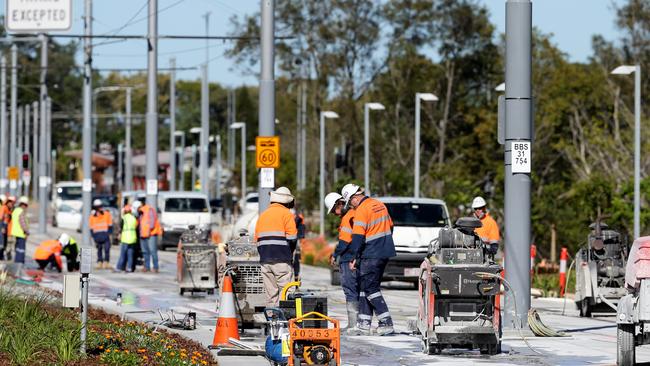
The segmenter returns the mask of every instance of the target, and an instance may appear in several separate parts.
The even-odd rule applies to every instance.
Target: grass
[[[60,297],[54,293],[49,293],[33,287],[23,287],[16,285],[0,284],[0,365],[98,365],[217,365],[210,353],[197,344],[174,334],[163,331],[154,331],[142,323],[134,322],[122,322],[118,317],[91,308],[89,314],[87,348],[87,355],[80,353],[80,336],[81,328],[77,311],[60,307]]]
[[[552,296],[559,297],[560,288],[559,283],[559,275],[556,273],[551,273],[547,274],[534,274],[532,277],[532,287],[542,290],[544,296]],[[575,273],[576,272],[572,271],[567,286],[566,293],[575,293]]]

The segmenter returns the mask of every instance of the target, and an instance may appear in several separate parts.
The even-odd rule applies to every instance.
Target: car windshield
[[[395,226],[429,227],[443,227],[447,225],[447,216],[443,205],[435,204],[409,203],[386,203],[387,208]]]
[[[170,212],[208,212],[208,208],[206,204],[206,200],[202,198],[169,198],[165,200],[165,211]]]
[[[256,203],[258,202],[258,198],[260,198],[256,195],[254,196],[253,196],[246,198],[246,202],[249,203]]]
[[[98,197],[94,197],[93,200],[98,199],[102,202],[102,206],[105,207],[110,207],[117,208],[117,197],[115,196],[100,196]]]
[[[72,187],[59,187],[57,190],[57,196],[63,200],[81,200],[82,198],[82,187],[80,186],[74,186]]]

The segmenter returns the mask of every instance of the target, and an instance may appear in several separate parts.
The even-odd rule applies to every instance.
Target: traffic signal
[[[197,150],[194,155],[194,164],[195,168],[198,168],[200,165],[200,153],[197,148]]]
[[[345,162],[345,157],[344,155],[340,153],[336,153],[335,158],[335,165],[336,169],[338,169],[342,168],[346,165]]]
[[[22,168],[24,169],[28,169],[29,167],[29,154],[25,153],[22,156]]]

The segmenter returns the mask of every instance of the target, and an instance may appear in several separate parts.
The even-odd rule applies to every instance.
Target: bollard
[[[560,296],[564,298],[565,290],[566,274],[568,254],[568,251],[566,247],[562,247],[561,251],[560,260],[559,278],[560,286]]]
[[[534,274],[534,270],[536,253],[536,246],[535,244],[531,244],[530,251],[530,270],[531,276]]]

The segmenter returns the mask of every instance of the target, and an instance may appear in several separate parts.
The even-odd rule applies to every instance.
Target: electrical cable
[[[568,337],[568,335],[563,332],[554,330],[542,322],[541,318],[539,314],[536,309],[530,309],[528,312],[528,322],[529,326],[535,335],[541,337]]]
[[[578,253],[576,253],[576,255],[572,261],[570,265],[566,275],[564,288],[565,290],[563,303],[562,314],[564,317],[565,313],[566,305],[568,293],[567,288],[571,272],[571,270],[573,267],[575,263]],[[577,278],[577,274],[576,272],[576,276]],[[577,282],[576,285],[577,287]]]

